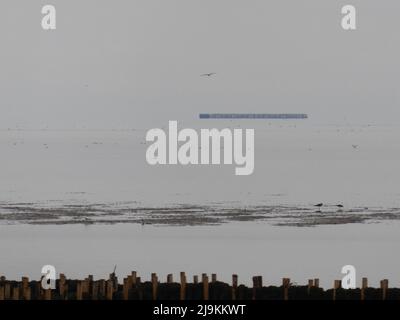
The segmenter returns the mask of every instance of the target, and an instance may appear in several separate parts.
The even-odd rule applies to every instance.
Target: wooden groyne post
[[[209,283],[207,274],[203,273],[202,275],[203,291],[203,300],[209,300]]]
[[[361,296],[361,300],[365,300],[365,292],[368,287],[368,279],[364,277],[365,278],[362,278]]]
[[[173,283],[173,274],[168,274],[167,277],[167,283],[169,284]]]
[[[289,300],[289,292],[290,282],[290,278],[283,278],[282,280],[283,294],[283,298],[285,301]]]
[[[256,276],[254,277],[253,278],[253,292],[252,299],[255,300],[256,300],[257,296],[257,290],[263,287],[262,280],[262,276]]]
[[[181,281],[180,290],[180,300],[185,300],[186,296],[186,277],[185,272],[181,272],[180,275],[180,283]]]
[[[389,285],[388,280],[386,279],[382,280],[381,280],[380,284],[382,293],[382,300],[386,300],[387,298],[387,292]]]
[[[314,287],[314,281],[313,279],[309,279],[308,281],[308,285],[307,290],[308,295],[310,295],[311,291],[311,288]]]
[[[151,277],[152,287],[152,298],[153,300],[157,300],[158,281],[158,277],[157,277],[156,273],[152,273]]]
[[[336,300],[337,294],[336,290],[340,288],[341,288],[341,280],[336,280],[334,281],[333,294],[333,300]]]
[[[232,276],[232,300],[236,300],[237,296],[238,279],[238,275],[234,274]]]

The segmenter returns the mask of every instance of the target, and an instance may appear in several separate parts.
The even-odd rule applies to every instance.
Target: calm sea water
[[[273,204],[306,205],[322,202],[330,204],[341,203],[347,207],[368,206],[397,207],[400,203],[399,181],[400,145],[400,127],[362,126],[320,126],[297,122],[287,122],[273,123],[244,121],[240,123],[242,128],[255,127],[255,170],[252,176],[234,176],[234,165],[190,166],[171,165],[149,166],[144,158],[147,145],[145,141],[146,130],[136,129],[121,131],[1,131],[0,136],[1,165],[0,170],[0,201],[17,202],[59,201],[100,202],[136,201],[142,204],[159,205],[170,203],[197,203],[222,202],[244,204]],[[231,122],[220,122],[206,121],[200,123],[204,128],[232,126]],[[194,124],[178,123],[181,128]]]
[[[390,279],[390,286],[398,287],[400,283],[398,273],[400,262],[397,254],[400,240],[400,222],[372,224],[356,224],[329,226],[321,226],[313,228],[274,227],[264,223],[243,222],[213,226],[176,227],[168,226],[160,227],[134,224],[100,225],[87,226],[79,225],[44,226],[16,225],[8,226],[0,225],[0,272],[10,278],[18,279],[22,275],[27,275],[34,279],[39,279],[42,265],[49,264],[56,266],[57,272],[62,272],[73,278],[82,278],[92,273],[96,278],[108,277],[116,264],[120,280],[134,270],[138,271],[142,278],[149,280],[152,272],[156,272],[163,281],[168,273],[173,273],[178,280],[180,271],[185,271],[190,282],[194,274],[217,273],[220,280],[231,282],[231,274],[237,273],[241,283],[251,284],[251,276],[262,275],[266,284],[280,284],[283,277],[289,277],[298,284],[306,284],[308,279],[320,278],[320,283],[325,287],[331,287],[335,279],[342,279],[341,268],[349,264],[356,266],[357,285],[360,285],[361,277],[368,276],[371,286],[378,286],[381,279]]]

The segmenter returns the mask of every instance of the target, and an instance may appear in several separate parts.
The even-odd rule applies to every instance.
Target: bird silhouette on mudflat
[[[317,212],[321,212],[321,208],[323,205],[323,203],[319,203],[315,205],[314,206],[314,207],[318,207],[318,208]]]
[[[199,76],[206,77],[210,77],[216,74],[217,73],[211,72],[213,73],[206,73]]]

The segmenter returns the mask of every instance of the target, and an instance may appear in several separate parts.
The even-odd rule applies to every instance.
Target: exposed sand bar
[[[100,224],[133,223],[159,225],[191,226],[196,225],[217,225],[231,222],[246,221],[264,221],[276,226],[289,226],[304,227],[322,225],[327,225],[374,222],[400,219],[400,208],[363,207],[345,208],[339,208],[335,205],[325,206],[321,209],[314,206],[260,205],[242,205],[225,203],[204,205],[193,205],[187,204],[164,206],[142,206],[135,202],[107,203],[73,203],[68,204],[62,201],[26,203],[0,202],[0,224],[51,224],[55,225],[66,224]]]

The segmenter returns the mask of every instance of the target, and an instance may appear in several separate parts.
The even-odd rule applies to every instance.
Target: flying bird
[[[217,73],[212,72],[214,73],[206,73],[199,76],[206,77],[204,76],[210,77],[216,74]]]

